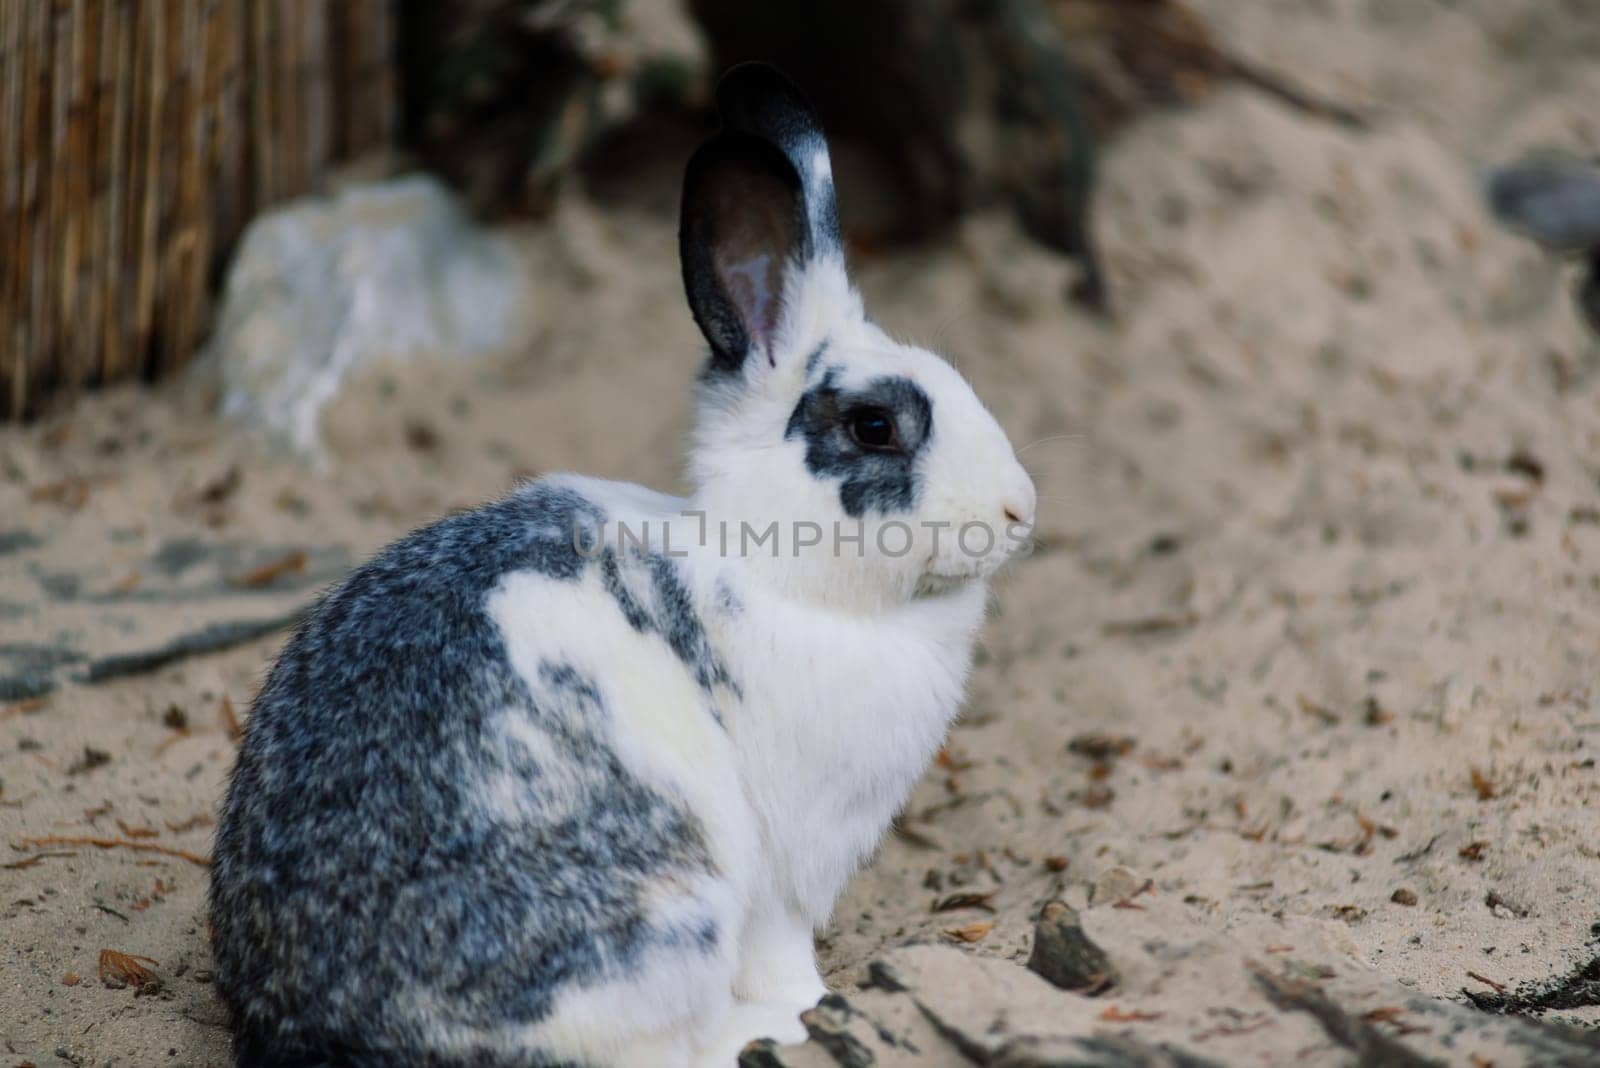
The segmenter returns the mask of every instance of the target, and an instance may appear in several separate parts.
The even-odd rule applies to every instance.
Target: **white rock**
[[[315,462],[325,460],[318,416],[351,372],[380,360],[406,360],[421,356],[466,357],[506,348],[522,334],[530,292],[525,268],[506,241],[477,227],[440,183],[429,176],[415,175],[347,189],[330,198],[304,198],[260,217],[246,231],[231,266],[209,355],[221,383],[223,412],[260,427],[272,437]]]

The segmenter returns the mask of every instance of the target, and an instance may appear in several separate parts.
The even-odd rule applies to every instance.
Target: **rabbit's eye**
[[[852,439],[863,448],[881,451],[893,451],[901,448],[896,425],[891,413],[883,408],[860,408],[850,415],[847,426]]]

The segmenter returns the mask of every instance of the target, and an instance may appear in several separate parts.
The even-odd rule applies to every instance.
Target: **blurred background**
[[[1038,550],[999,582],[966,713],[887,841],[818,940],[828,980],[883,1020],[943,1020],[892,1049],[872,1029],[836,1020],[884,1064],[958,1064],[983,1043],[1091,1040],[1069,1063],[1347,1063],[1380,1049],[1396,1063],[1595,1064],[1600,923],[1600,283],[1600,6],[1589,0],[460,0],[0,0],[0,854],[0,1039],[19,1062],[222,1064],[227,1038],[212,990],[203,896],[212,817],[251,698],[291,624],[320,591],[388,539],[548,471],[573,470],[679,491],[701,343],[681,296],[675,219],[683,164],[709,131],[716,73],[743,58],[776,61],[813,97],[829,130],[851,266],[872,315],[893,334],[946,354],[1005,425],[1041,491]],[[1091,997],[1025,972],[1046,901],[1070,904],[1115,974]],[[156,983],[101,972],[104,950],[147,958]],[[873,961],[891,963],[911,995],[859,990]]]
[[[327,189],[342,167],[361,160],[371,174],[423,168],[443,178],[479,221],[547,217],[564,190],[578,185],[603,205],[629,202],[670,212],[683,159],[712,125],[706,111],[715,73],[745,58],[773,61],[807,87],[833,136],[850,239],[867,252],[934,237],[967,212],[998,204],[1012,210],[1029,236],[1079,264],[1070,297],[1100,311],[1108,300],[1088,221],[1096,148],[1142,111],[1198,99],[1230,80],[1243,80],[1311,112],[1356,125],[1360,117],[1220,47],[1199,15],[1170,0],[946,0],[745,4],[703,0],[483,0],[454,3],[366,0],[349,3],[90,0],[78,3],[9,3],[0,17],[4,104],[0,111],[5,273],[0,279],[9,342],[0,363],[0,407],[13,418],[33,413],[51,391],[167,372],[187,362],[212,328],[216,292],[243,227],[277,202]]]

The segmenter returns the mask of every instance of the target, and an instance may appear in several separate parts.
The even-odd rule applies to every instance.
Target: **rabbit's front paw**
[[[735,996],[745,1002],[791,1005],[804,1009],[813,1007],[826,992],[815,963],[814,942],[809,924],[785,916],[752,920],[741,942],[739,970],[734,983]]]

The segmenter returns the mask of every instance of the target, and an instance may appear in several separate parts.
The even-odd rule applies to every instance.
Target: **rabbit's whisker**
[[[1016,455],[1019,457],[1030,450],[1044,444],[1062,441],[1071,441],[1076,444],[1083,444],[1085,437],[1083,433],[1069,433],[1044,437],[1034,441],[1016,451]]]

